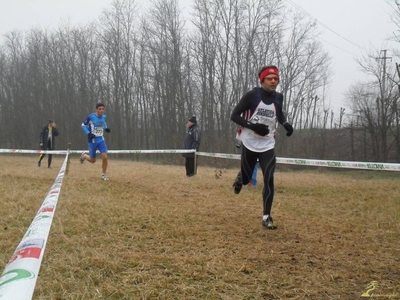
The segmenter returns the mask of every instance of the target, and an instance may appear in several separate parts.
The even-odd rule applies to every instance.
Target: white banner
[[[309,159],[289,158],[283,158],[277,157],[277,163],[307,166],[317,166],[328,167],[343,168],[360,169],[377,170],[396,171],[400,171],[400,164],[387,163],[369,162],[338,161],[328,160],[313,160]],[[238,154],[211,153],[201,152],[196,152],[196,155],[212,157],[224,158],[233,159],[239,159],[242,157]]]
[[[5,268],[0,278],[0,300],[28,300],[32,299],[34,291],[45,249],[56,207],[61,189],[62,183],[67,165],[68,158],[67,154],[57,177],[32,222]]]
[[[317,160],[293,158],[283,158],[277,157],[277,163],[308,166],[316,166],[329,167],[359,169],[378,170],[395,171],[400,171],[400,164],[389,163],[369,162],[338,161],[334,160]],[[164,150],[109,150],[108,154],[118,154],[141,153],[191,153],[196,151],[192,149],[168,149]],[[0,149],[0,153],[35,153],[66,154],[81,153],[88,150],[68,150],[64,151],[48,150],[32,150],[10,149]],[[195,155],[221,158],[234,159],[240,160],[240,154],[219,153],[197,152]]]
[[[0,153],[13,153],[36,154],[61,154],[65,155],[69,153],[72,154],[76,154],[76,153],[80,154],[83,152],[88,152],[88,150],[35,150],[13,149],[0,149]],[[196,151],[193,149],[166,149],[164,150],[108,150],[109,155],[110,154],[120,154],[141,153],[192,153]]]

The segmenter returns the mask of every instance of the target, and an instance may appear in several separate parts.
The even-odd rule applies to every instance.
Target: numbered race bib
[[[103,127],[96,127],[95,129],[94,127],[93,133],[97,136],[103,136]]]

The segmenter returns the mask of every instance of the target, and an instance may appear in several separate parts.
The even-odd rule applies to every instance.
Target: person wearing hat
[[[48,124],[44,125],[41,130],[39,136],[39,144],[41,149],[44,150],[54,150],[55,148],[55,137],[59,135],[58,129],[56,128],[56,124],[53,120],[49,120]],[[41,163],[46,154],[42,153],[39,157],[38,163],[38,167],[41,167]],[[48,154],[48,168],[51,168],[52,158],[52,154]]]
[[[188,120],[187,124],[188,128],[185,138],[184,143],[184,149],[194,149],[197,151],[199,150],[200,142],[200,130],[197,124],[196,116],[191,116]],[[183,157],[185,157],[186,161],[185,160],[186,176],[189,177],[194,176],[197,172],[197,163],[195,166],[195,153],[182,153]]]
[[[234,194],[239,194],[243,185],[247,185],[251,180],[254,168],[258,159],[263,176],[264,187],[262,193],[263,206],[262,225],[268,229],[274,229],[273,220],[271,216],[271,211],[274,195],[274,173],[276,164],[275,147],[275,139],[276,129],[279,123],[285,128],[287,136],[291,136],[293,132],[293,127],[287,121],[282,109],[283,95],[275,90],[279,82],[279,71],[277,67],[272,65],[262,67],[258,74],[259,80],[261,87],[256,87],[243,95],[239,102],[234,108],[231,115],[231,121],[241,126],[240,132],[241,150],[241,168],[233,184]]]

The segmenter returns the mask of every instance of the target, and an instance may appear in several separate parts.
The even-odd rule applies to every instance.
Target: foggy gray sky
[[[337,0],[333,1],[323,0],[284,0],[288,8],[303,13],[309,18],[317,20],[319,29],[322,33],[320,39],[325,49],[332,58],[333,69],[335,73],[331,87],[328,93],[327,98],[337,114],[340,107],[347,107],[344,94],[352,83],[365,80],[366,76],[360,72],[357,64],[353,59],[375,50],[388,49],[388,56],[392,56],[391,51],[397,44],[386,41],[396,28],[392,23],[389,15],[393,10],[385,0]],[[110,7],[113,0],[0,0],[0,44],[3,43],[3,35],[12,30],[26,31],[34,27],[52,30],[58,28],[62,21],[76,25],[85,24],[98,18],[104,8]],[[181,0],[186,6],[190,6],[190,0]],[[148,2],[144,0],[136,1],[137,3]],[[396,63],[393,58],[389,63]]]
[[[335,73],[328,97],[331,103],[334,108],[347,107],[346,99],[344,94],[348,89],[352,83],[366,81],[367,77],[361,71],[355,59],[380,50],[388,50],[387,55],[392,56],[391,49],[400,47],[397,43],[389,42],[388,39],[396,29],[396,26],[392,23],[390,15],[393,11],[390,5],[384,0],[337,0],[333,1],[323,0],[318,1],[314,0],[284,0],[290,8],[295,9],[301,12],[305,11],[307,16],[318,21],[318,26],[321,33],[320,40],[323,44],[324,48],[332,58],[332,65]],[[393,59],[387,63],[399,62]],[[339,113],[335,109],[335,114]]]

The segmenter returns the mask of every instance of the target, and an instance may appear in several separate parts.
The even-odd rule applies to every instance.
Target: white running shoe
[[[109,181],[109,180],[105,174],[102,174],[102,180],[105,181]]]
[[[80,157],[80,163],[83,164],[85,160],[85,157],[86,153],[84,152],[83,151]]]
[[[268,229],[275,229],[274,225],[273,224],[273,220],[271,216],[266,217],[268,218],[262,220],[262,226]]]

